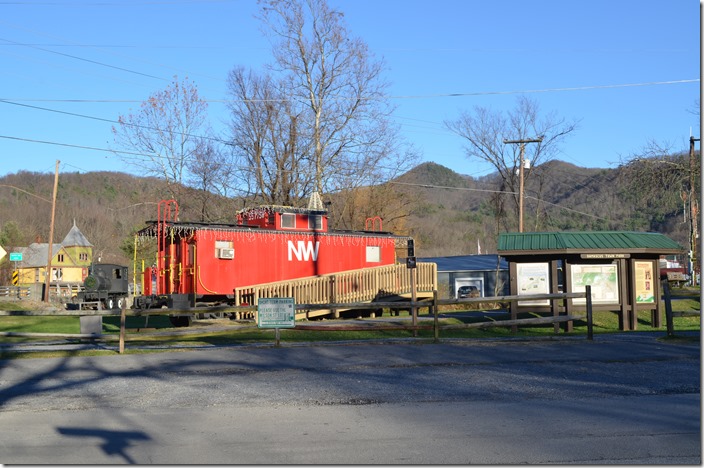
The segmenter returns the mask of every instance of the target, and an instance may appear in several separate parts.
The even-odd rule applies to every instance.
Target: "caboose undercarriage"
[[[170,294],[166,295],[157,295],[135,296],[132,308],[138,310],[160,309],[163,308],[175,310],[181,310],[196,311],[200,307],[212,307],[220,305],[234,305],[231,298],[212,296],[207,298],[209,302],[201,302],[192,294]],[[190,313],[186,314],[171,314],[169,317],[171,323],[176,327],[190,326],[194,318],[222,318],[235,314],[218,312]]]

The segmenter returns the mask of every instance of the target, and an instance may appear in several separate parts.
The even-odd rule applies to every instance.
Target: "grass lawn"
[[[221,345],[254,342],[273,342],[275,331],[271,329],[258,329],[253,322],[244,324],[226,319],[196,321],[190,328],[173,328],[167,316],[154,315],[147,317],[126,317],[126,352],[137,352],[133,347],[150,344],[193,345]],[[439,311],[444,317],[439,320],[439,338],[486,338],[555,336],[553,324],[520,326],[517,333],[512,333],[510,327],[442,329],[442,326],[487,321],[483,317],[464,314],[455,306],[446,306]],[[373,330],[324,330],[281,329],[280,342],[313,342],[402,338],[414,338],[413,330],[386,330],[377,328]],[[29,316],[12,315],[0,317],[0,332],[31,333],[80,334],[80,318],[75,316]],[[686,331],[700,331],[701,325],[699,313],[699,289],[676,288],[672,292],[672,309],[674,313],[683,312],[698,313],[692,316],[675,317],[673,321],[675,333]],[[619,332],[618,315],[614,312],[596,310],[593,314],[593,330],[595,335]],[[666,319],[662,318],[662,328],[651,327],[649,311],[640,311],[638,315],[637,332],[657,330],[666,333]],[[103,321],[103,335],[119,336],[120,316],[104,316]],[[38,341],[56,341],[57,337],[38,337],[2,336],[2,343],[24,343]],[[36,310],[37,305],[0,301],[0,310]],[[587,321],[575,321],[572,332],[567,334],[561,331],[560,336],[587,336]],[[417,338],[433,340],[434,330],[417,330]],[[423,309],[418,325],[432,326],[433,322]],[[338,321],[326,320],[326,324],[352,325],[358,322],[352,319]],[[23,357],[21,353],[0,352],[0,358]],[[409,312],[401,312],[399,319],[408,324]],[[110,351],[81,352],[81,354],[110,354]],[[520,314],[518,318],[528,318],[538,314]],[[42,357],[48,354],[32,352],[32,357]],[[72,342],[81,341],[76,338],[58,338]],[[179,332],[157,335],[151,332]],[[304,321],[299,323],[309,325],[319,323]],[[53,352],[48,355],[60,356],[62,352]],[[388,321],[379,321],[379,327]],[[389,318],[386,310],[383,318]],[[221,326],[213,330],[213,325]]]

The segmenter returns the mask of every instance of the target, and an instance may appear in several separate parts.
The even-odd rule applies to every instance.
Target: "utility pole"
[[[44,295],[44,302],[49,302],[49,294],[51,275],[53,251],[53,238],[55,218],[55,212],[57,193],[58,185],[59,163],[61,162],[57,159],[56,164],[55,175],[53,191],[52,208],[48,249],[48,258],[46,272]]]
[[[695,183],[694,178],[694,174],[696,165],[695,156],[695,141],[699,141],[699,138],[690,137],[689,154],[689,195],[688,193],[690,227],[689,246],[690,250],[689,257],[689,270],[693,285],[698,284],[694,269],[694,263],[697,258],[697,240],[699,236],[697,228],[699,207],[694,196]]]
[[[519,182],[519,232],[523,232],[524,192],[524,156],[525,144],[530,143],[538,143],[542,142],[543,138],[539,137],[540,138],[528,139],[509,140],[505,139],[503,140],[504,144],[519,144],[520,146]]]

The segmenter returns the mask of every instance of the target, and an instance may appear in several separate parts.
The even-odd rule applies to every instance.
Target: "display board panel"
[[[592,304],[619,304],[618,269],[616,264],[598,264],[580,265],[571,265],[571,276],[572,286],[571,291],[575,293],[584,292],[587,284],[591,286]],[[573,298],[573,304],[586,304],[586,298]]]

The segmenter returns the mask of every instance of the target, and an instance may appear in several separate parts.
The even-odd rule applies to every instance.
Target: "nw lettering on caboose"
[[[315,241],[315,248],[312,241],[304,241],[300,240],[294,245],[294,241],[288,240],[288,261],[293,261],[294,256],[299,261],[317,261],[319,249],[319,241]]]

